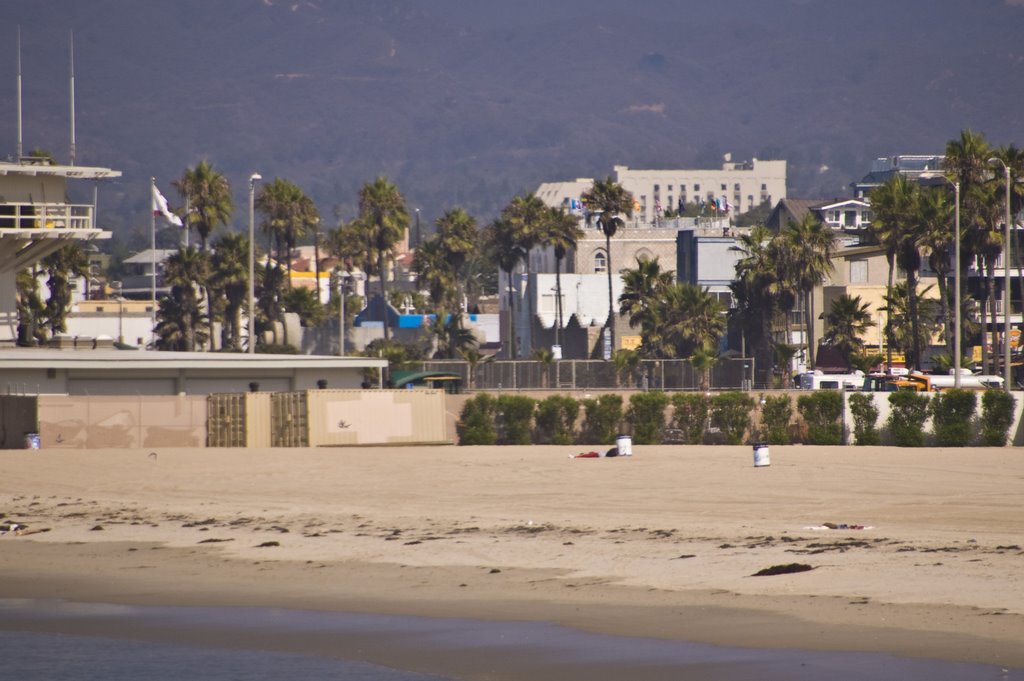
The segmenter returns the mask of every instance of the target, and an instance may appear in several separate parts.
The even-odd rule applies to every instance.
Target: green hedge
[[[710,411],[711,400],[702,393],[674,393],[670,399],[673,409],[671,427],[681,432],[685,444],[702,444]]]
[[[580,405],[576,399],[568,396],[553,395],[546,398],[538,403],[534,419],[535,423],[534,433],[536,442],[540,444],[550,444],[567,445],[575,442],[575,424],[579,413]]]
[[[498,435],[498,444],[510,444],[527,445],[531,444],[531,428],[534,411],[536,407],[536,400],[526,396],[503,394],[496,400]]]
[[[669,402],[669,398],[664,392],[658,391],[634,393],[630,399],[629,407],[625,417],[632,427],[632,438],[635,444],[661,444],[665,423],[665,412]]]
[[[711,400],[711,424],[721,430],[728,444],[736,445],[743,443],[744,435],[750,426],[750,414],[754,406],[754,400],[744,392],[736,391],[730,391],[716,394]]]
[[[497,441],[497,435],[494,424],[497,400],[489,394],[481,393],[465,402],[456,425],[459,445],[494,445]]]
[[[987,390],[982,397],[982,411],[980,421],[980,439],[982,444],[986,446],[1005,446],[1012,423],[1015,405],[1015,399],[1010,393],[997,390]]]
[[[585,415],[581,435],[581,444],[607,444],[614,443],[619,432],[622,419],[622,396],[614,394],[604,394],[595,399],[583,399],[583,404]]]
[[[879,431],[876,426],[880,410],[875,407],[871,393],[853,393],[848,396],[848,402],[854,425],[854,441],[856,445],[865,446],[878,445],[880,441]]]
[[[886,425],[896,445],[904,447],[919,447],[925,445],[925,438],[923,425],[928,415],[929,407],[929,398],[924,395],[911,391],[897,391],[890,395],[889,400],[891,411]]]
[[[929,410],[933,420],[933,432],[936,446],[964,447],[971,443],[972,421],[975,413],[976,405],[976,395],[974,391],[950,389],[938,393],[931,398]]]
[[[761,419],[761,438],[769,444],[790,444],[789,426],[793,411],[791,400],[788,395],[770,396],[762,396]]]
[[[806,395],[801,395],[798,399],[798,409],[808,427],[808,444],[833,445],[842,444],[842,425],[840,421],[843,407],[843,397],[841,392],[833,390],[822,390]]]

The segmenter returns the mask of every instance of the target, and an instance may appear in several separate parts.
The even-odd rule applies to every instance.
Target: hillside
[[[314,197],[328,222],[353,215],[357,187],[380,173],[392,177],[429,222],[454,203],[487,221],[513,195],[546,180],[607,174],[616,163],[637,167],[717,167],[723,154],[789,159],[791,196],[839,196],[879,155],[937,152],[965,126],[984,132],[994,144],[1024,143],[1020,95],[1024,84],[1024,5],[1002,0],[913,0],[843,3],[826,0],[560,1],[554,9],[537,0],[496,5],[468,0],[311,2],[299,0],[178,0],[171,2],[42,0],[5,7],[6,93],[0,97],[0,151],[14,152],[14,24],[22,25],[25,143],[67,157],[67,30],[75,29],[78,162],[123,169],[124,179],[100,190],[101,215],[127,240],[148,230],[146,181],[153,175],[175,203],[169,182],[202,157],[208,158],[234,182],[239,207],[245,205],[246,178],[251,171],[294,179]]]

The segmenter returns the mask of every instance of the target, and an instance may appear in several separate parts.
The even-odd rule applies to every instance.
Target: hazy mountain
[[[68,29],[75,33],[78,162],[123,169],[124,180],[100,188],[101,215],[125,236],[148,229],[146,181],[153,175],[175,205],[169,181],[202,158],[210,159],[236,186],[239,226],[246,221],[246,179],[252,171],[294,179],[314,197],[326,218],[352,217],[357,187],[381,173],[392,177],[428,222],[455,203],[487,221],[515,194],[546,180],[605,175],[615,163],[638,167],[717,167],[725,151],[737,158],[787,158],[792,196],[841,196],[878,155],[939,152],[965,126],[985,133],[994,144],[1023,143],[1024,8],[1019,0],[692,0],[522,0],[500,3],[477,0],[369,0],[363,1],[199,0],[36,0],[5,5],[3,77],[0,99],[0,154],[14,154],[14,25],[22,26],[25,146],[48,148],[64,161],[68,143]]]

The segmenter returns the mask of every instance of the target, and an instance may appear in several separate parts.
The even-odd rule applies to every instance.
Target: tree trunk
[[[813,370],[815,364],[816,346],[814,332],[814,322],[813,289],[805,294],[806,303],[805,306],[807,315],[805,319],[807,344],[808,346],[808,367]]]
[[[995,285],[995,257],[986,258],[986,274],[988,281],[988,287],[990,318],[991,322],[991,335],[990,356],[991,370],[987,373],[999,374],[1000,354],[998,351],[1000,335],[999,330],[999,325],[997,319]]]
[[[921,348],[920,327],[918,316],[917,291],[917,278],[915,270],[908,270],[907,275],[908,309],[908,313],[910,317],[911,325],[912,366],[917,371],[921,371],[921,361],[920,352]]]
[[[556,258],[556,325],[554,337],[556,345],[561,345],[561,334],[563,321],[562,316],[562,297],[560,279],[560,272],[561,258]]]
[[[614,316],[613,298],[612,277],[612,262],[610,250],[610,235],[606,234],[606,263],[608,283],[608,310],[607,327],[609,335],[610,347],[610,352],[614,357],[615,347]]]
[[[513,360],[516,359],[516,345],[515,322],[515,316],[514,312],[515,308],[514,301],[515,291],[513,283],[513,275],[514,267],[508,271],[508,281],[509,321],[509,359]]]
[[[886,360],[887,372],[891,374],[892,368],[892,343],[891,320],[891,309],[886,312],[886,327],[885,331],[886,351]],[[895,253],[887,253],[888,271],[887,294],[889,301],[887,307],[891,308],[892,298],[894,285],[895,263]]]
[[[390,333],[388,315],[388,306],[386,284],[386,264],[385,255],[383,249],[378,249],[378,275],[380,279],[380,292],[382,300],[383,325],[385,342],[390,340]]]

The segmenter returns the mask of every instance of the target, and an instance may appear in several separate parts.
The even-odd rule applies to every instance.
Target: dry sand
[[[1024,523],[1021,518],[1024,457],[1019,449],[921,449],[772,446],[770,467],[754,468],[750,447],[635,446],[633,458],[571,459],[580,447],[445,447],[237,450],[7,451],[0,453],[0,521],[25,523],[28,533],[0,535],[0,598],[55,598],[86,602],[281,607],[398,614],[554,621],[585,630],[745,646],[870,651],[1024,668]],[[790,563],[810,564],[814,570],[774,576],[751,576],[763,568]],[[440,660],[430,671],[476,675]],[[387,653],[365,649],[363,659],[388,663]],[[819,529],[826,523],[850,525],[850,529]]]

